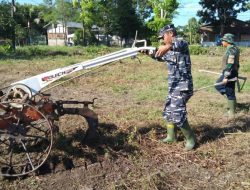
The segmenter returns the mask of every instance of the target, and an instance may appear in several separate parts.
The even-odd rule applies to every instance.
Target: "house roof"
[[[66,27],[70,28],[68,27],[73,28],[83,28],[83,27],[82,23],[72,22],[66,22]]]
[[[66,27],[69,28],[83,28],[83,27],[82,23],[74,22],[66,22]],[[58,21],[55,23],[50,22],[43,27],[46,28],[47,28],[54,24],[62,24],[62,22],[60,21]]]
[[[230,25],[226,25],[224,29],[225,32],[238,33],[245,33],[250,34],[250,24],[249,22],[245,22],[237,19],[234,19],[231,23]],[[201,26],[200,29],[200,31],[210,32],[212,33],[216,33],[216,30],[218,30],[219,24],[217,23],[209,23],[211,24],[206,24]]]

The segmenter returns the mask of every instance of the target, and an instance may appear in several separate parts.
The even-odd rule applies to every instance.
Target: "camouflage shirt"
[[[190,93],[194,92],[193,91],[193,84],[191,70],[191,61],[189,51],[188,44],[186,41],[175,38],[173,41],[172,47],[170,51],[168,51],[164,56],[163,54],[162,60],[166,61],[167,62],[168,72],[168,87],[169,93],[171,93],[175,91],[187,91]]]
[[[230,79],[238,76],[239,62],[239,50],[236,45],[231,45],[229,46],[228,46],[225,54],[222,61],[223,73],[224,77]]]

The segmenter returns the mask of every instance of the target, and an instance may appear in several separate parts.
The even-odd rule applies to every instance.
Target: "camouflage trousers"
[[[187,115],[186,104],[190,98],[193,94],[193,92],[183,91],[185,92],[175,91],[169,94],[168,94],[163,112],[163,116],[169,123],[173,123],[174,124],[178,127],[182,127],[187,118]]]
[[[225,85],[221,85],[215,86],[216,90],[222,94],[222,95],[226,94],[228,100],[236,100],[235,89],[235,83],[237,83],[232,81],[230,82],[229,82]],[[217,81],[215,82],[218,83],[219,83],[223,81],[224,77],[224,75],[221,75]]]

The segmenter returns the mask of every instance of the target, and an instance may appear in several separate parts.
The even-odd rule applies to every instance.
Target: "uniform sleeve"
[[[186,41],[180,40],[181,41],[177,41],[173,43],[173,51],[174,51],[184,54],[188,54],[188,43]]]
[[[226,66],[224,70],[224,74],[225,78],[230,78],[232,74],[233,66],[235,62],[236,56],[236,51],[232,48],[228,50],[227,55],[227,59]]]
[[[165,61],[164,56],[160,57],[156,57],[155,55],[156,51],[152,54],[150,54],[150,57],[155,60],[160,62],[164,62]]]

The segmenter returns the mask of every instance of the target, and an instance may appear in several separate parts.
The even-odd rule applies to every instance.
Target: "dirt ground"
[[[138,60],[124,60],[120,63],[112,64],[102,68],[86,76],[77,79],[48,91],[51,95],[52,100],[90,100],[98,98],[92,108],[99,116],[99,127],[97,137],[92,144],[82,142],[88,127],[84,118],[77,116],[64,116],[58,121],[59,131],[55,136],[52,150],[48,159],[38,172],[22,178],[1,179],[0,184],[0,190],[20,189],[69,190],[106,190],[115,189],[119,190],[140,189],[150,190],[155,189],[161,190],[174,189],[243,189],[250,189],[250,113],[249,109],[250,103],[250,89],[247,82],[245,90],[237,94],[238,101],[237,112],[235,119],[230,119],[224,115],[226,99],[211,89],[200,91],[194,94],[188,104],[189,122],[197,137],[197,146],[195,150],[187,152],[183,150],[184,138],[178,131],[178,142],[173,144],[164,144],[160,140],[166,136],[166,124],[161,115],[167,90],[166,69],[162,64],[153,63],[150,59],[142,57],[142,64],[133,64]],[[48,70],[51,58],[37,60],[13,60],[8,63],[0,65],[1,80],[0,86],[5,86],[13,82]],[[217,76],[202,74],[197,69],[219,70],[219,66],[213,63],[220,62],[221,56],[192,56],[194,81],[195,88],[204,85],[198,81],[208,79],[207,83],[214,82]],[[243,63],[248,64],[241,74],[250,78],[248,58],[242,56]],[[63,58],[54,57],[53,63],[61,63]],[[70,59],[81,60],[82,56]],[[56,68],[55,64],[50,67]]]

